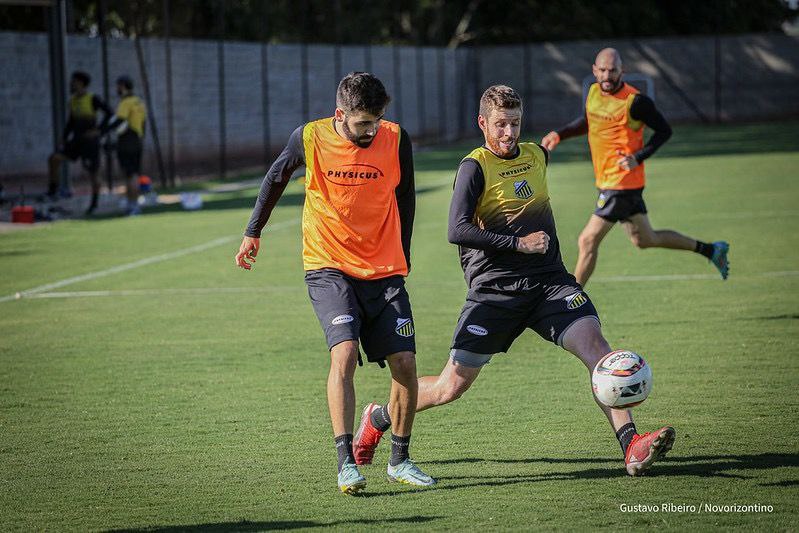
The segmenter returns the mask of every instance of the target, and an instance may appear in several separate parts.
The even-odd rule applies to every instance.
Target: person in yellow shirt
[[[140,171],[146,120],[147,114],[145,105],[139,97],[133,94],[133,80],[127,76],[120,76],[116,81],[117,94],[121,98],[114,117],[105,130],[106,132],[110,130],[115,131],[117,138],[116,147],[119,164],[126,178],[127,214],[132,216],[142,213],[138,204],[139,190],[138,178]]]
[[[71,74],[70,85],[69,116],[62,135],[62,141],[57,150],[48,159],[49,180],[47,196],[54,200],[59,194],[59,180],[61,167],[65,162],[80,159],[83,167],[90,179],[92,194],[87,214],[91,214],[97,206],[100,187],[98,172],[100,163],[99,150],[99,138],[101,132],[113,115],[111,108],[99,97],[87,90],[92,78],[86,72],[76,71]],[[104,113],[102,121],[98,126],[97,111]],[[71,191],[63,190],[60,194],[67,197],[71,195]]]
[[[599,244],[617,222],[621,222],[633,244],[639,248],[663,248],[693,251],[706,257],[719,271],[723,279],[727,279],[729,271],[728,253],[729,243],[722,241],[710,243],[697,240],[672,230],[655,230],[651,226],[642,194],[645,184],[644,161],[671,137],[671,128],[652,100],[624,82],[621,56],[614,48],[604,48],[597,56],[592,70],[597,82],[591,86],[585,104],[585,113],[561,129],[548,133],[540,143],[552,152],[561,140],[587,133],[592,157],[598,195],[596,210],[579,236],[579,254],[574,273],[578,283],[584,286],[593,272],[597,261]],[[655,131],[645,145],[643,141],[644,125]]]

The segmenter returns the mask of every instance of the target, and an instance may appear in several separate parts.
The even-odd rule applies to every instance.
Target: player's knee
[[[334,347],[331,351],[331,370],[343,376],[348,377],[354,376],[355,369],[357,365],[358,355],[358,348],[357,344],[343,343]]]
[[[458,399],[469,389],[470,383],[460,380],[448,383],[440,395],[439,399],[441,404],[449,403]]]
[[[652,237],[646,234],[636,232],[630,234],[630,239],[632,243],[636,248],[640,249],[644,249],[653,247],[655,243]]]
[[[389,360],[389,364],[392,374],[392,378],[399,382],[404,384],[411,381],[415,382],[417,378],[416,373],[416,364],[415,355],[411,352],[403,352],[390,356]]]

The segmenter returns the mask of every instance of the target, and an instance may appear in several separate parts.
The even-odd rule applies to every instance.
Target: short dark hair
[[[498,108],[503,109],[522,109],[522,100],[518,93],[511,87],[504,85],[492,85],[483,94],[480,100],[480,107],[479,112],[483,117],[487,118],[491,111]]]
[[[72,78],[81,82],[84,86],[88,87],[91,81],[91,78],[89,74],[83,71],[74,71],[71,76]]]
[[[123,76],[118,77],[116,81],[117,85],[121,85],[127,89],[128,90],[132,90],[134,85],[132,80],[129,76],[125,75],[121,75]]]
[[[351,72],[344,77],[339,84],[336,95],[336,106],[346,112],[359,111],[364,111],[376,116],[381,115],[390,101],[390,98],[382,82],[374,74],[363,72]]]

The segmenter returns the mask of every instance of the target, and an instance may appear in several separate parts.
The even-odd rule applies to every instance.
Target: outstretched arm
[[[588,134],[588,122],[584,113],[559,129],[552,131],[542,138],[541,145],[549,151],[551,151],[563,140],[573,137]]]

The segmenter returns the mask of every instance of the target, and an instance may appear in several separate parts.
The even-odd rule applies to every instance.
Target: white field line
[[[180,288],[144,289],[47,292],[21,294],[20,298],[31,299],[43,299],[105,297],[141,296],[180,295],[229,294],[270,293],[268,292],[305,290],[304,285],[275,285],[266,287],[226,287]],[[718,275],[703,274],[691,275],[680,275],[623,276],[597,277],[592,282],[606,283],[623,282],[681,281],[704,280],[718,280]],[[799,271],[774,271],[742,276],[738,276],[743,279],[760,278],[787,277],[799,276]],[[454,283],[435,283],[434,286],[449,285],[454,285]]]
[[[106,269],[68,278],[47,284],[16,292],[16,293],[0,297],[0,303],[23,298],[30,298],[38,294],[42,294],[55,289],[81,282],[87,281],[168,260],[199,252],[238,240],[241,236],[229,236],[220,238],[195,246],[146,258]],[[302,220],[297,218],[267,226],[264,232],[277,230],[297,224]],[[441,180],[425,185],[429,187],[436,187],[449,183],[451,179]]]
[[[165,261],[210,249],[239,240],[242,237],[237,235],[218,238],[205,243],[167,253],[145,258],[106,269],[87,273],[17,292],[17,293],[0,297],[0,303],[16,299],[24,298],[81,282],[91,280]],[[297,218],[267,226],[264,231],[273,231],[294,225],[299,223],[301,219]]]

